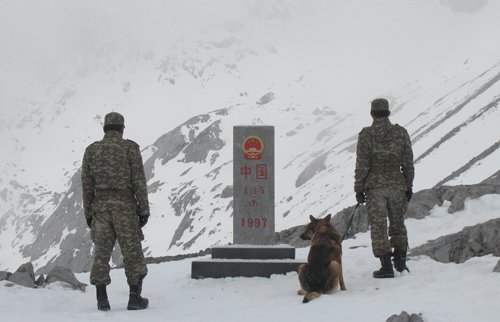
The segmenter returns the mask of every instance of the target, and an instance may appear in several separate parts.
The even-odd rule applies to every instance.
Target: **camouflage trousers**
[[[392,248],[402,249],[406,250],[408,245],[407,231],[404,222],[404,217],[408,204],[405,192],[400,190],[387,188],[378,188],[367,191],[367,208],[369,221],[371,228],[372,251],[375,257],[379,257],[385,254],[392,252]],[[389,230],[387,222],[389,220]]]
[[[109,263],[116,241],[118,241],[123,257],[126,278],[129,285],[138,285],[139,277],[147,274],[147,268],[144,259],[141,242],[143,236],[138,224],[138,218],[136,212],[135,204],[131,198],[116,197],[103,200],[96,199],[93,204],[94,214],[91,226],[91,237],[94,244],[94,258],[90,278],[91,285],[107,285],[111,283]]]

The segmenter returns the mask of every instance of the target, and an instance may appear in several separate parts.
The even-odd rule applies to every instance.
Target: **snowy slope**
[[[191,260],[176,261],[149,265],[149,274],[145,280],[143,294],[150,299],[150,308],[140,312],[127,312],[128,290],[123,269],[112,270],[111,275],[113,282],[107,289],[112,311],[106,313],[97,311],[94,288],[89,286],[85,293],[66,288],[61,284],[52,284],[42,289],[30,289],[19,286],[2,287],[6,282],[0,282],[0,296],[5,300],[0,302],[1,318],[7,321],[110,321],[207,321],[278,321],[289,322],[313,320],[329,320],[358,322],[377,321],[386,321],[389,316],[405,311],[409,313],[421,313],[425,322],[496,322],[500,313],[498,302],[498,285],[500,281],[500,273],[491,272],[499,258],[490,255],[471,259],[462,264],[443,264],[424,256],[413,258],[407,263],[412,272],[398,275],[393,279],[376,280],[371,277],[372,271],[378,268],[379,263],[371,254],[369,234],[363,233],[343,243],[343,268],[347,291],[325,295],[307,304],[302,304],[302,297],[295,294],[299,286],[296,272],[285,275],[274,275],[270,278],[233,278],[194,280],[190,278]],[[446,205],[432,209],[428,220],[407,220],[411,246],[416,246],[428,240],[460,230],[463,226],[474,225],[499,216],[500,199],[499,195],[486,195],[476,200],[467,200],[463,211],[449,214]],[[308,248],[297,249],[297,259],[306,259]],[[82,282],[88,283],[89,273],[81,273],[76,276]]]
[[[141,143],[147,172],[153,218],[146,228],[145,252],[150,256],[195,252],[213,245],[231,242],[232,126],[246,124],[263,124],[276,126],[277,171],[276,222],[278,231],[304,222],[309,214],[333,213],[353,204],[352,181],[357,133],[371,122],[368,112],[370,99],[383,94],[391,100],[393,122],[406,126],[414,144],[417,173],[415,191],[441,184],[478,183],[499,171],[499,101],[500,49],[494,31],[498,29],[499,3],[490,2],[468,7],[455,1],[432,1],[421,3],[387,0],[374,5],[361,1],[320,1],[309,3],[284,1],[219,2],[215,7],[191,0],[182,6],[173,2],[153,1],[149,7],[138,8],[130,3],[116,7],[111,0],[107,5],[71,7],[66,16],[56,16],[45,29],[33,23],[25,32],[55,32],[54,45],[65,43],[54,60],[48,60],[44,79],[31,87],[13,77],[2,77],[2,89],[18,85],[12,92],[1,91],[0,142],[4,148],[0,162],[0,268],[12,268],[29,259],[38,267],[59,261],[77,271],[86,268],[91,248],[82,215],[78,171],[85,146],[100,138],[103,115],[113,109],[126,116],[125,136]],[[24,62],[6,49],[4,56],[9,73]],[[48,16],[52,7],[66,8],[56,1],[38,10]],[[72,19],[77,22],[69,31],[62,28]],[[56,53],[48,50],[39,54],[42,58]],[[15,23],[7,17],[2,23]]]

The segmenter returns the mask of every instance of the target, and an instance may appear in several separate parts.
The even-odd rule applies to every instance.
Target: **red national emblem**
[[[242,145],[244,158],[250,160],[258,160],[262,158],[262,154],[264,147],[263,141],[257,136],[249,136],[244,139],[244,140]]]

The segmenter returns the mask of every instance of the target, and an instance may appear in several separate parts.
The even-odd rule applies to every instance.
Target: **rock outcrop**
[[[460,232],[440,237],[440,238],[430,241],[423,245],[414,248],[410,250],[409,256],[426,255],[437,261],[444,263],[462,263],[473,257],[482,256],[492,254],[496,256],[500,256],[500,217],[471,227],[466,227]]]
[[[50,270],[45,281],[48,284],[56,282],[62,282],[70,285],[73,289],[77,290],[85,291],[87,284],[79,282],[76,278],[74,274],[68,268],[60,266],[56,266]]]
[[[7,280],[9,283],[5,286],[10,286],[19,285],[30,288],[39,288],[51,283],[58,282],[64,283],[70,286],[71,288],[85,291],[86,284],[79,282],[69,268],[57,266],[51,269],[46,279],[41,274],[37,279],[35,276],[33,264],[29,262],[24,264],[23,264],[13,273],[2,271],[0,274],[0,280]]]
[[[421,314],[409,314],[405,311],[403,311],[398,315],[393,315],[386,320],[386,322],[424,322],[421,316]]]

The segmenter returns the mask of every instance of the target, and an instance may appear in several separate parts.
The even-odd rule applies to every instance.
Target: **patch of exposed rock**
[[[447,212],[450,214],[464,209],[465,199],[475,199],[488,194],[500,194],[500,185],[481,183],[483,184],[450,186],[442,186],[437,188],[422,190],[414,194],[412,199],[408,206],[406,217],[410,218],[421,219],[428,215],[431,209],[436,206],[442,206],[445,201],[451,202]]]
[[[492,254],[495,256],[500,256],[500,217],[471,227],[466,227],[460,232],[440,237],[440,238],[430,241],[423,245],[411,249],[409,256],[426,255],[437,261],[444,263],[462,263],[473,257],[482,256]]]
[[[14,273],[0,271],[0,280],[6,280],[10,282],[5,285],[10,287],[15,285],[19,285],[30,288],[39,288],[54,282],[61,282],[76,290],[76,289],[84,291],[87,284],[79,282],[71,271],[70,269],[60,266],[56,266],[49,271],[46,280],[42,274],[37,279],[35,276],[34,269],[32,263],[30,262],[21,265]]]
[[[393,315],[386,320],[386,322],[424,322],[421,316],[421,314],[409,314],[405,311],[403,311],[398,315]]]
[[[79,282],[76,278],[74,274],[68,268],[61,266],[56,266],[50,270],[45,281],[48,284],[56,282],[62,282],[70,285],[73,289],[77,290],[85,291],[87,284]]]

